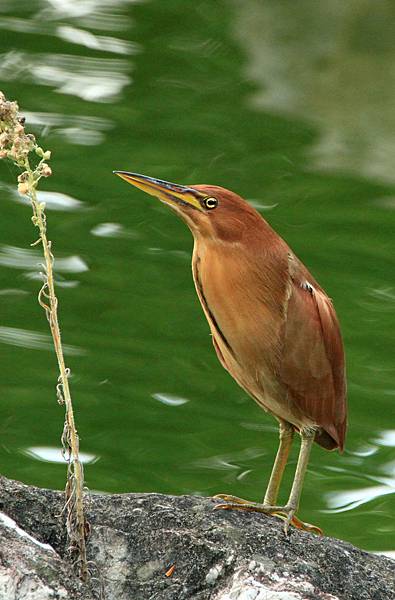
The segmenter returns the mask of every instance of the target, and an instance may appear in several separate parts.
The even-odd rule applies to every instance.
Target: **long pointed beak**
[[[139,174],[122,171],[112,171],[117,175],[129,183],[137,187],[145,192],[158,198],[165,203],[176,208],[189,207],[202,211],[203,209],[199,199],[202,199],[206,196],[201,192],[192,188],[176,184]]]

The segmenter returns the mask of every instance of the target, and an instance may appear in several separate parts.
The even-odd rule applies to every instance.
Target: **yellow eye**
[[[212,197],[206,197],[204,201],[205,207],[208,209],[212,209],[216,208],[218,204],[218,200],[216,198]]]

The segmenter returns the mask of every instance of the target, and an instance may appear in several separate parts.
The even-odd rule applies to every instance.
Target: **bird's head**
[[[257,211],[238,195],[224,188],[210,185],[197,185],[185,186],[138,174],[124,171],[113,171],[121,178],[151,195],[155,196],[161,201],[169,206],[187,223],[195,238],[202,238],[233,242],[238,241],[245,233],[264,221]]]

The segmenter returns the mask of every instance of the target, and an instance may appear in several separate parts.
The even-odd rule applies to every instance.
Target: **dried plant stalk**
[[[29,197],[33,212],[32,221],[39,231],[39,237],[32,245],[42,244],[45,262],[43,276],[44,282],[38,295],[39,304],[44,308],[50,327],[59,368],[59,375],[56,390],[58,402],[65,405],[65,423],[61,439],[64,456],[68,464],[67,475],[65,508],[67,515],[68,548],[74,563],[78,565],[78,571],[82,580],[86,581],[89,575],[86,554],[86,539],[88,531],[88,525],[85,519],[83,501],[84,477],[82,464],[79,459],[79,438],[76,430],[70,389],[68,380],[70,372],[65,365],[57,312],[58,302],[55,292],[53,269],[54,258],[51,249],[51,242],[47,237],[45,204],[39,202],[36,191],[39,180],[52,174],[51,170],[46,162],[50,157],[50,151],[45,152],[37,144],[33,134],[26,134],[24,128],[24,119],[18,116],[18,106],[16,102],[7,101],[4,94],[0,91],[0,158],[10,160],[23,171],[18,178],[18,191]]]

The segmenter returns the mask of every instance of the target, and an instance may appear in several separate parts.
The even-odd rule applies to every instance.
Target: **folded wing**
[[[280,377],[287,390],[289,399],[296,408],[323,429],[316,434],[316,442],[328,449],[343,448],[345,439],[347,415],[344,353],[338,320],[331,301],[320,287],[309,282],[302,272],[300,277],[292,278],[290,296],[288,301],[283,343],[283,350],[280,371]]]

